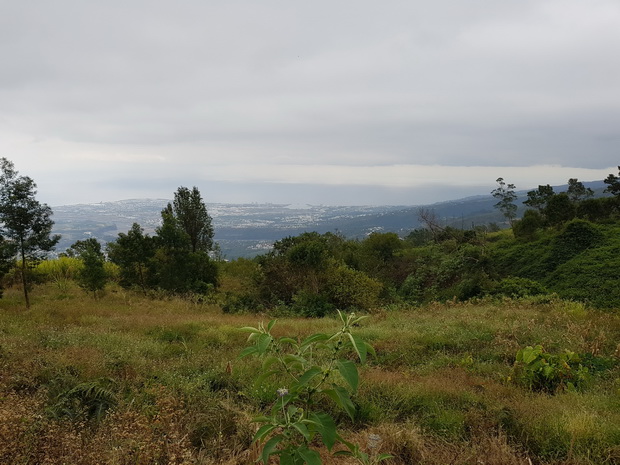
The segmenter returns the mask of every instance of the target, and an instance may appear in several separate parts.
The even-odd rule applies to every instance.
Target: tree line
[[[594,293],[595,285],[586,284],[585,275],[598,275],[600,286],[608,277],[611,283],[620,272],[620,264],[607,260],[605,266],[570,276],[579,255],[590,253],[600,245],[608,256],[617,256],[620,250],[616,232],[620,215],[620,177],[610,174],[605,180],[608,196],[595,199],[593,192],[576,179],[569,180],[567,192],[556,193],[549,184],[528,192],[524,203],[528,208],[521,219],[517,218],[515,186],[499,178],[497,188],[490,193],[499,201],[496,205],[512,225],[512,236],[489,225],[464,230],[442,225],[430,209],[419,210],[422,226],[403,237],[391,232],[375,232],[360,240],[347,238],[339,234],[308,232],[276,241],[271,251],[252,259],[239,259],[229,262],[215,260],[212,221],[198,188],[179,187],[172,201],[161,211],[161,223],[151,236],[137,223],[104,247],[94,238],[78,241],[61,255],[78,259],[81,265],[75,280],[83,288],[97,298],[111,278],[105,268],[110,262],[115,266],[118,285],[146,294],[209,295],[227,312],[250,311],[271,311],[314,316],[322,316],[340,310],[356,309],[365,310],[387,305],[418,305],[431,301],[499,295],[516,296],[559,291],[567,295],[595,301],[601,306],[620,304],[620,292]],[[44,259],[59,239],[52,234],[51,208],[35,200],[36,186],[30,178],[20,176],[8,160],[2,158],[0,220],[2,227],[0,249],[2,273],[14,266],[19,273],[28,307],[29,271],[38,261]],[[570,283],[574,290],[570,290],[562,283]]]
[[[162,222],[153,236],[146,235],[139,224],[134,224],[127,233],[122,233],[104,249],[96,238],[80,240],[60,255],[78,258],[82,264],[76,277],[79,285],[96,296],[105,286],[109,278],[104,268],[106,259],[118,266],[121,285],[128,288],[137,288],[146,293],[150,290],[157,289],[176,294],[196,293],[205,294],[216,285],[218,272],[216,265],[209,255],[214,246],[212,221],[198,188],[180,187],[174,194],[174,200],[161,211]],[[52,209],[36,200],[36,184],[30,177],[19,175],[10,159],[0,158],[0,278],[12,268],[17,268],[23,290],[26,307],[30,308],[31,271],[36,264],[47,257],[61,237],[52,233]]]

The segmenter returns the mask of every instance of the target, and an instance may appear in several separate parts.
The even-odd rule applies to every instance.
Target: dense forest
[[[350,463],[520,463],[573,464],[618,463],[620,456],[620,413],[617,402],[620,361],[620,320],[620,171],[605,178],[606,194],[598,197],[576,179],[569,179],[566,193],[542,185],[528,193],[524,216],[517,218],[515,186],[499,178],[492,194],[509,227],[504,230],[493,224],[464,230],[443,225],[430,209],[418,211],[423,226],[402,237],[390,232],[372,233],[360,241],[334,233],[308,232],[276,241],[271,251],[253,259],[226,260],[218,250],[210,216],[198,188],[179,187],[172,202],[161,212],[161,223],[152,237],[137,224],[104,246],[95,238],[78,241],[56,258],[48,258],[59,237],[52,235],[52,209],[36,200],[36,184],[3,157],[0,176],[0,269],[5,296],[0,302],[0,410],[6,424],[0,428],[0,462],[13,463],[207,464],[278,460],[281,464]],[[242,325],[250,334],[249,347],[243,350]],[[72,441],[91,447],[95,456],[82,452]],[[283,323],[264,325],[255,322],[275,317]]]

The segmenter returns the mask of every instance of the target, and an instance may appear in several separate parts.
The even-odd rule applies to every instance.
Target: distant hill
[[[207,208],[214,220],[215,238],[228,258],[251,257],[269,250],[273,242],[287,236],[300,234],[306,231],[329,232],[338,232],[349,238],[361,238],[375,231],[394,232],[404,236],[413,229],[420,227],[418,212],[421,208],[431,209],[444,224],[468,230],[473,226],[491,223],[504,224],[504,218],[494,207],[496,200],[489,194],[426,205],[410,206],[340,206],[273,204],[208,204]],[[53,207],[55,224],[54,232],[63,235],[56,251],[63,251],[77,240],[94,237],[103,242],[115,240],[120,232],[127,232],[135,221],[152,235],[160,220],[160,212],[170,200],[164,199],[131,199],[122,201],[60,206]],[[601,196],[605,185],[600,182],[583,183]],[[526,191],[518,191],[518,200],[521,214],[523,209],[522,202],[526,197]],[[556,186],[556,192],[566,191],[567,186]]]

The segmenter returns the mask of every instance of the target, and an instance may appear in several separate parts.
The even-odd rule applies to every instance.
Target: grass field
[[[18,289],[8,289],[0,301],[0,464],[251,464],[258,456],[258,448],[250,442],[257,427],[250,419],[273,405],[280,383],[278,379],[255,385],[261,362],[252,358],[236,360],[248,337],[238,328],[270,320],[269,315],[224,315],[217,305],[196,304],[179,299],[154,300],[117,288],[110,288],[102,299],[94,300],[72,285],[59,287],[50,284],[34,289],[31,309],[26,312]],[[358,410],[354,422],[327,401],[324,408],[338,420],[343,436],[365,447],[369,433],[380,435],[380,449],[393,455],[390,464],[620,464],[620,319],[617,314],[594,311],[574,302],[540,299],[525,301],[483,301],[476,303],[450,303],[376,311],[356,330],[378,352],[360,369],[360,388],[354,399]],[[532,391],[516,381],[513,366],[518,349],[539,344],[554,355],[569,350],[579,354],[589,374],[578,390],[559,390],[556,394]],[[280,318],[273,333],[297,337],[336,329],[336,318],[309,319]],[[352,463],[345,458],[334,458],[325,450],[320,451],[325,464]]]

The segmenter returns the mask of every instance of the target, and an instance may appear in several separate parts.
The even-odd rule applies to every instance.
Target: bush
[[[382,289],[382,285],[376,280],[368,276],[363,272],[351,269],[343,265],[330,269],[327,276],[327,283],[326,295],[331,303],[340,309],[346,309],[353,308],[363,310],[369,310],[378,304],[379,295]]]
[[[543,285],[536,281],[530,279],[517,277],[509,277],[500,281],[490,294],[497,296],[503,296],[513,298],[519,298],[544,294],[549,293]]]
[[[552,394],[562,390],[573,390],[581,387],[588,378],[588,369],[582,366],[580,356],[568,350],[563,353],[555,355],[544,351],[541,345],[534,346],[527,346],[517,352],[514,368],[514,378],[517,383],[527,386],[530,390],[545,392]]]

